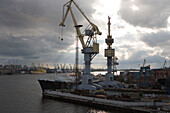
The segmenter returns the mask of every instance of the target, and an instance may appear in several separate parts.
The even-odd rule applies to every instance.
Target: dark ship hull
[[[76,85],[76,83],[68,82],[64,82],[56,80],[38,80],[41,87],[43,94],[45,90],[53,90],[54,91],[58,89],[73,89]]]

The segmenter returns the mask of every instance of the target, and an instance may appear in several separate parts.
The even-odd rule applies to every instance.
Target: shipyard
[[[3,113],[57,113],[61,112],[66,113],[140,113],[170,113],[170,50],[169,46],[170,42],[170,14],[169,1],[156,1],[152,0],[148,2],[140,0],[120,0],[114,1],[110,0],[106,1],[102,0],[87,1],[69,0],[53,0],[49,1],[41,0],[30,1],[22,0],[14,0],[12,3],[8,0],[2,2],[0,10],[1,19],[0,26],[1,29],[0,34],[0,99],[0,111]]]

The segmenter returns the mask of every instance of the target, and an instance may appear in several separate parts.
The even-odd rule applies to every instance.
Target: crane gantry
[[[100,32],[98,28],[95,24],[91,22],[79,7],[74,1],[75,0],[70,0],[70,1],[63,5],[63,12],[62,21],[59,26],[65,26],[64,24],[68,14],[70,12],[74,25],[74,26],[76,30],[77,36],[78,36],[81,43],[83,49],[82,50],[83,55],[84,53],[85,68],[84,73],[82,77],[82,83],[79,87],[79,89],[92,90],[96,90],[96,86],[93,85],[93,77],[90,73],[90,67],[91,61],[99,52],[99,43],[97,43],[97,35],[101,35],[103,33],[101,32]],[[78,25],[75,17],[71,8],[71,5],[74,4],[81,14],[82,14],[89,24],[89,25],[85,31],[83,32],[80,31],[80,27],[82,27],[82,25]],[[67,5],[67,8],[66,13],[64,10]],[[87,38],[86,43],[85,40],[85,35]]]

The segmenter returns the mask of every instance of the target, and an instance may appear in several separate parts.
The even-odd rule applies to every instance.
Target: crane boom
[[[58,25],[61,26],[65,26],[64,23],[68,14],[69,11],[71,7],[71,5],[73,1],[74,0],[70,0],[70,1],[63,5],[63,15],[62,22]],[[64,9],[65,5],[69,4],[68,3],[70,4],[66,7],[68,7],[64,16]]]
[[[98,35],[101,35],[103,33],[99,31],[98,27],[87,18],[87,17],[78,6],[74,1],[72,1],[81,13],[91,25],[92,26],[93,26],[94,31],[96,31]]]
[[[85,48],[85,46],[83,38],[84,36],[81,34],[80,29],[79,27],[75,27],[76,29],[77,34],[81,43],[83,48]],[[75,26],[77,26],[78,25],[73,13],[70,7],[70,12]]]
[[[94,33],[95,31],[95,35],[100,35],[103,33],[101,32],[100,32],[98,28],[95,24],[91,22],[83,12],[73,0],[70,0],[70,1],[63,5],[63,15],[62,22],[58,25],[60,26],[64,26],[62,27],[66,26],[64,24],[69,11],[70,11],[73,21],[74,25],[76,29],[77,36],[78,36],[82,46],[84,48],[90,45],[88,44],[90,43],[89,40],[91,41],[92,37],[89,37],[89,39],[86,43],[85,45],[84,39],[84,35],[80,32],[80,28],[75,26],[78,26],[77,22],[73,13],[71,9],[71,4],[73,3],[77,8],[80,12],[82,14],[92,27],[91,31],[92,30]],[[64,8],[67,4],[67,9],[65,13],[64,12]]]

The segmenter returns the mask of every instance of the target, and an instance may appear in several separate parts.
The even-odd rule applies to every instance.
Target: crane
[[[49,69],[48,64],[46,64],[46,68]]]
[[[60,67],[58,63],[57,65],[57,69],[60,69]]]
[[[68,14],[68,12],[70,12],[74,25],[74,26],[76,30],[77,35],[79,39],[83,49],[82,50],[83,55],[84,53],[85,68],[84,73],[82,77],[82,83],[79,87],[79,89],[92,90],[96,90],[96,86],[92,85],[93,83],[93,77],[90,73],[90,65],[92,60],[99,52],[99,43],[97,43],[97,35],[101,35],[102,33],[96,25],[90,21],[84,13],[74,1],[75,0],[70,0],[70,1],[63,5],[63,12],[62,21],[59,26],[60,26],[64,27],[65,25],[64,24]],[[74,4],[79,11],[87,21],[89,24],[89,26],[84,30],[86,31],[82,32],[80,31],[80,27],[82,27],[82,25],[78,25],[75,17],[71,8],[71,5]],[[64,10],[67,5],[67,8],[66,13]],[[87,38],[86,43],[85,40],[85,35]]]
[[[44,68],[43,64],[41,64],[41,68]]]
[[[144,59],[143,66],[144,68],[146,61],[146,59]]]
[[[39,62],[38,65],[39,70],[41,67]]]
[[[139,88],[140,86],[146,87],[144,88],[149,88],[149,86],[152,86],[152,77],[150,67],[150,65],[146,66],[145,67],[146,59],[144,59],[143,65],[144,66],[140,67],[139,80],[140,83],[141,76],[143,75],[144,72],[144,76],[143,81],[144,79],[143,85],[142,83],[139,87],[139,85],[138,83]],[[149,84],[148,77],[148,72],[150,76],[150,82]]]
[[[167,62],[166,61],[165,59],[163,66],[163,68],[167,68],[165,66]]]
[[[55,65],[54,63],[55,73],[57,70],[56,63]]]
[[[70,71],[72,71],[72,67],[70,63],[69,65],[70,69]]]
[[[36,70],[36,68],[35,63],[32,63],[32,67],[31,65],[32,70]]]

